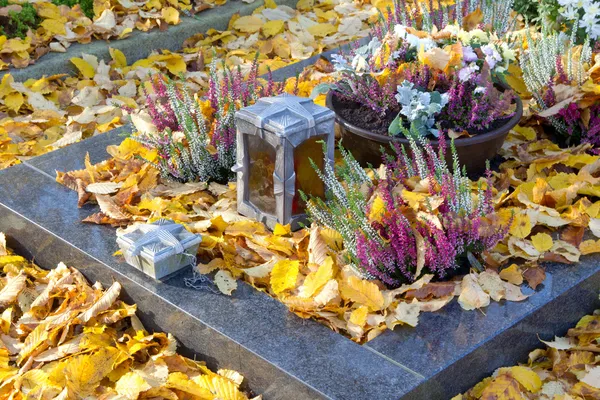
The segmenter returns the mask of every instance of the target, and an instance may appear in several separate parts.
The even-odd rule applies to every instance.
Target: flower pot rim
[[[515,92],[515,97],[516,109],[512,117],[502,125],[490,131],[469,137],[463,138],[463,137],[454,139],[454,145],[457,147],[468,146],[486,142],[506,134],[515,126],[517,125],[521,118],[523,113],[523,103],[519,96]],[[392,137],[374,133],[366,129],[361,128],[349,122],[340,115],[333,104],[333,95],[336,89],[330,89],[326,98],[326,105],[336,114],[336,121],[346,129],[363,138],[379,142],[390,143],[394,141],[402,143],[409,143],[408,139],[401,137]],[[429,139],[430,143],[435,146],[440,142],[436,139]],[[510,125],[509,129],[505,128]],[[500,86],[508,88],[504,85]]]

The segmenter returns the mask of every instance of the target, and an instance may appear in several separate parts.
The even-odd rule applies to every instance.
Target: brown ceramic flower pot
[[[341,106],[332,89],[327,96],[326,105],[336,113],[336,120],[340,129],[344,148],[350,151],[363,168],[369,165],[378,166],[382,160],[381,148],[388,149],[392,152],[390,144],[393,140],[404,145],[409,150],[409,141],[401,137],[392,137],[374,133],[356,126],[344,119],[338,111]],[[519,122],[523,112],[522,100],[515,95],[516,110],[514,115],[501,126],[488,132],[475,135],[471,137],[454,139],[454,142],[461,165],[465,166],[469,175],[480,174],[485,171],[487,160],[491,160],[498,152],[510,130]],[[430,140],[434,149],[438,148],[438,140]],[[448,150],[447,159],[448,164],[452,165],[450,152]]]

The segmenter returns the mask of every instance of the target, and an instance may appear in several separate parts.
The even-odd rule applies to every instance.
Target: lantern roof
[[[244,108],[236,113],[236,117],[246,121],[252,124],[257,128],[266,130],[280,136],[284,137],[299,131],[313,128],[318,124],[323,121],[334,118],[334,113],[327,108],[314,104],[310,98],[305,98],[287,94],[282,94],[278,96],[262,98],[258,100],[255,104]]]

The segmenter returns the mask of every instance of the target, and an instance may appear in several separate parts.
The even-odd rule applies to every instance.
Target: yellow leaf
[[[480,400],[519,400],[524,398],[520,391],[518,382],[509,375],[504,374],[497,377],[486,386],[481,395]]]
[[[145,379],[137,373],[132,370],[121,377],[117,382],[115,386],[117,393],[129,399],[137,399],[140,393],[147,390],[151,388],[151,387]]]
[[[26,51],[31,47],[30,41],[29,37],[23,40],[18,38],[13,38],[5,42],[2,48],[3,52],[11,52],[18,53]]]
[[[238,18],[233,25],[234,29],[247,33],[253,33],[258,32],[264,23],[261,19],[255,16],[246,16]]]
[[[591,239],[582,242],[579,247],[579,249],[583,255],[585,255],[595,253],[600,253],[600,240],[594,241],[596,240]]]
[[[537,134],[535,130],[531,127],[526,127],[518,125],[513,128],[513,129],[513,130],[524,137],[527,140],[531,141],[536,139],[537,138]]]
[[[172,7],[166,7],[161,10],[161,15],[162,17],[168,24],[175,25],[179,24],[180,20],[179,11]]]
[[[284,225],[277,223],[273,231],[273,234],[277,236],[286,236],[291,234],[291,228],[290,224]]]
[[[114,65],[118,68],[123,68],[127,66],[127,62],[126,57],[123,52],[118,49],[114,48],[109,48],[109,52],[114,62]]]
[[[171,388],[196,396],[200,397],[200,399],[214,399],[215,396],[207,389],[201,386],[197,383],[188,379],[188,376],[181,372],[174,372],[169,374],[167,382],[166,387]]]
[[[280,20],[273,20],[266,22],[263,27],[262,25],[262,30],[263,34],[267,37],[271,37],[283,32],[284,26],[284,21]]]
[[[71,398],[83,398],[88,396],[93,393],[95,389],[102,379],[112,371],[114,362],[119,355],[120,351],[113,347],[105,347],[98,349],[95,353],[76,356],[70,359],[64,371],[68,391]]]
[[[214,282],[217,286],[220,291],[224,294],[229,295],[237,288],[237,282],[235,278],[233,278],[230,272],[225,270],[220,270],[215,274]]]
[[[61,12],[58,6],[52,3],[48,2],[40,2],[36,8],[37,15],[42,18],[47,19],[61,19]]]
[[[436,47],[426,52],[419,52],[419,59],[423,64],[428,65],[436,69],[443,71],[449,63],[451,59],[451,55],[442,49]]]
[[[299,261],[295,260],[281,260],[276,263],[271,271],[270,283],[274,293],[279,294],[295,287],[299,271]]]
[[[95,71],[94,67],[87,62],[81,58],[80,58],[75,57],[70,59],[70,60],[77,68],[84,77],[88,79],[92,79],[95,75]]]
[[[4,98],[4,102],[7,108],[15,112],[18,112],[24,102],[24,98],[22,94],[19,92],[13,92],[9,94]]]
[[[334,33],[337,32],[337,28],[333,25],[329,23],[322,23],[314,25],[311,26],[307,29],[312,35],[320,37],[324,37]]]
[[[277,7],[277,5],[274,0],[265,0],[264,2],[264,6],[265,8],[276,9]]]
[[[65,23],[59,20],[53,19],[46,19],[40,24],[49,34],[54,35],[64,35],[66,34]]]
[[[186,72],[187,70],[186,64],[182,56],[178,54],[165,54],[161,55],[156,55],[148,57],[147,61],[157,61],[164,62],[169,72],[175,75],[178,75]],[[138,60],[134,65],[135,66],[139,64],[142,60]]]
[[[318,270],[310,273],[306,278],[304,282],[299,296],[305,298],[309,298],[318,293],[321,288],[333,277],[333,259],[328,256]]]
[[[376,195],[371,205],[371,207],[368,218],[373,221],[380,221],[384,214],[385,214],[386,206],[384,200],[380,197],[382,196]]]
[[[296,7],[298,10],[307,11],[312,10],[314,6],[315,2],[315,0],[299,0],[296,6]]]
[[[532,227],[530,217],[524,210],[520,210],[514,213],[514,219],[510,229],[510,234],[519,238],[524,238],[528,236],[531,232]]]
[[[0,256],[0,266],[5,266],[6,264],[25,263],[26,263],[26,261],[23,257],[19,256],[8,255],[6,256]]]
[[[531,237],[531,239],[532,243],[537,250],[541,253],[551,249],[553,245],[553,241],[550,235],[549,235],[545,233],[539,233]]]
[[[515,366],[507,369],[513,377],[524,387],[530,392],[535,393],[539,391],[542,386],[542,382],[540,378],[537,373],[530,369],[522,366]]]
[[[325,228],[320,230],[321,237],[329,248],[339,251],[343,249],[343,239],[341,235],[336,231],[330,228]]]
[[[521,69],[518,65],[514,63],[510,63],[508,70],[508,74],[505,75],[505,79],[511,88],[517,92],[520,97],[524,99],[531,98],[531,94],[528,90],[524,82]]]
[[[377,311],[382,309],[384,305],[384,299],[382,294],[378,287],[375,283],[363,280],[355,276],[349,276],[342,284],[340,290],[341,296],[360,305],[367,306],[372,311]]]
[[[360,306],[360,307],[352,311],[352,312],[350,316],[350,322],[359,326],[363,327],[366,323],[368,312],[368,307],[364,306]]]
[[[0,99],[2,98],[13,91],[12,84],[14,81],[14,77],[13,79],[12,75],[7,73],[2,78],[0,82]]]
[[[519,268],[516,264],[513,264],[508,267],[502,270],[499,274],[500,278],[506,281],[516,285],[521,285],[523,282],[523,278],[522,273]]]
[[[490,295],[485,292],[481,287],[476,276],[476,275],[469,274],[464,277],[461,284],[461,291],[458,300],[461,307],[465,310],[473,310],[488,306],[490,302]]]

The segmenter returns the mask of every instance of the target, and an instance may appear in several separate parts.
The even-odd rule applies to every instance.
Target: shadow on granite
[[[114,229],[106,226],[82,224],[81,220],[95,211],[93,207],[76,208],[77,197],[75,193],[51,180],[48,176],[23,164],[0,172],[0,229],[16,240],[42,266],[53,267],[60,261],[79,268],[91,280],[98,280],[108,286],[114,279],[122,283],[127,299],[138,304],[143,322],[150,328],[173,333],[189,353],[196,352],[214,368],[231,368],[240,371],[248,380],[249,387],[269,399],[396,399],[417,386],[423,378],[405,367],[356,344],[316,322],[303,320],[288,311],[284,305],[242,282],[232,297],[187,288],[182,279],[192,274],[191,268],[163,282],[154,280],[112,256],[117,249]],[[80,155],[75,145],[56,152],[63,155],[55,160],[66,161],[67,153]],[[55,169],[45,162],[43,167],[51,171]]]

